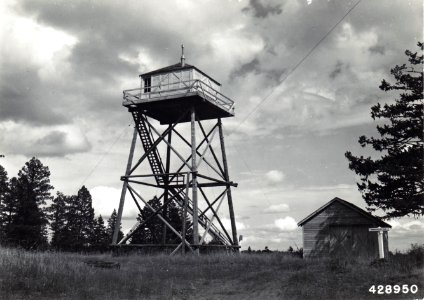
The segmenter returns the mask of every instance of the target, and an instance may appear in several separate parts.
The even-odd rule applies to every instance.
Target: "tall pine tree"
[[[8,193],[5,194],[3,200],[3,213],[3,233],[4,231],[3,242],[5,244],[11,244],[10,233],[12,226],[12,221],[15,215],[16,215],[18,199],[17,190],[18,192],[18,181],[16,177],[10,178]]]
[[[400,91],[400,97],[393,103],[382,106],[378,104],[371,108],[371,115],[373,119],[387,119],[386,124],[377,127],[380,138],[361,136],[358,141],[362,147],[369,146],[381,153],[381,158],[376,159],[353,156],[351,152],[346,152],[345,156],[349,161],[349,168],[360,176],[359,190],[371,211],[382,209],[385,213],[385,218],[401,217],[409,215],[420,216],[424,215],[424,154],[423,125],[424,121],[423,74],[423,43],[418,43],[421,53],[414,53],[408,50],[404,53],[408,56],[410,67],[405,64],[392,68],[391,73],[395,79],[395,83],[391,84],[384,80],[379,88],[385,91]]]
[[[81,250],[88,249],[91,243],[93,237],[94,227],[94,210],[92,206],[92,199],[91,195],[86,187],[82,186],[78,192],[76,196],[71,196],[67,215],[69,236],[73,243],[70,250]]]
[[[27,249],[35,249],[47,245],[47,234],[46,227],[48,223],[45,206],[47,201],[51,199],[50,191],[54,188],[50,184],[50,172],[48,167],[43,165],[37,158],[34,157],[19,171],[17,179],[12,181],[13,192],[11,194],[11,202],[16,204],[15,212],[12,216],[10,225],[7,231],[8,238],[16,245],[19,245]]]
[[[163,243],[163,222],[156,216],[150,217],[154,214],[149,207],[145,206],[137,219],[141,222],[148,220],[143,227],[137,229],[131,239],[131,244],[159,244]],[[178,232],[181,234],[182,230],[182,218],[181,211],[173,200],[168,206],[167,216],[165,218],[170,225]],[[167,230],[167,234],[165,242],[169,244],[179,243],[181,240],[171,230]],[[148,204],[155,210],[159,209],[162,206],[160,200],[156,197],[148,201]],[[185,239],[190,240],[192,235],[192,230],[189,226],[190,222],[186,219],[186,226],[187,230]]]
[[[104,221],[101,215],[94,221],[94,226],[91,245],[92,249],[99,251],[103,251],[106,250],[110,243],[110,241],[106,227],[104,223]]]
[[[142,210],[137,219],[140,223],[148,219],[150,220],[137,230],[134,234],[131,239],[131,244],[160,244],[162,241],[163,229],[161,220],[156,217],[149,218],[153,213],[151,209],[145,206]],[[161,207],[161,204],[157,197],[155,197],[147,202],[155,211]]]
[[[4,242],[6,233],[7,216],[7,212],[6,207],[7,198],[9,195],[9,183],[7,173],[3,166],[0,165],[0,243]]]
[[[113,234],[115,229],[115,225],[117,221],[117,213],[115,208],[107,222],[107,231],[109,242],[110,243],[112,242]],[[118,242],[122,239],[124,235],[122,231],[121,230],[121,224],[119,224],[118,241]]]
[[[57,192],[57,196],[53,199],[52,204],[49,208],[50,215],[52,236],[51,241],[51,245],[54,249],[63,250],[70,248],[72,244],[68,228],[69,223],[67,218],[68,216],[68,207],[71,202],[72,196],[67,196],[60,192]]]

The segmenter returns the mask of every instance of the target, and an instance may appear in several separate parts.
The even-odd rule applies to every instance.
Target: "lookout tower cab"
[[[124,91],[124,101],[123,105],[127,107],[131,110],[137,107],[143,109],[146,115],[160,121],[161,124],[169,124],[177,122],[186,122],[190,121],[190,116],[186,116],[179,120],[182,112],[188,107],[195,107],[198,120],[214,119],[234,116],[234,102],[220,92],[221,84],[194,66],[185,63],[183,58],[180,63],[139,75],[141,81],[140,88]]]

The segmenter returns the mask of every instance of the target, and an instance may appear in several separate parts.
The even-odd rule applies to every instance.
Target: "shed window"
[[[151,90],[151,77],[146,77],[148,78],[144,78],[144,93],[149,93]]]

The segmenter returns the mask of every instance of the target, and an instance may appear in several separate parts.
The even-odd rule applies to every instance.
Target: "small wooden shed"
[[[369,229],[378,227],[385,228],[391,228],[391,226],[383,221],[379,218],[344,200],[336,197],[321,207],[299,222],[297,225],[303,227],[303,254],[304,258],[319,257],[346,257],[368,259],[370,260],[379,258],[378,232],[369,231]],[[388,255],[388,231],[383,232],[383,246],[385,257]]]

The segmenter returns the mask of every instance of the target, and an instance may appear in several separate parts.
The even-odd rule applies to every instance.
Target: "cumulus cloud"
[[[266,178],[270,184],[275,184],[279,183],[283,181],[285,177],[284,173],[278,170],[270,170],[265,174]]]
[[[294,218],[288,216],[284,218],[280,218],[274,221],[274,224],[279,230],[284,231],[293,231],[297,229],[298,228],[297,223]]]
[[[53,85],[50,89],[43,88],[47,81],[60,79],[70,67],[67,63],[72,47],[77,43],[76,39],[72,36],[54,28],[43,26],[33,20],[14,14],[12,7],[4,5],[6,13],[2,22],[2,47],[1,54],[4,59],[0,59],[0,64],[2,71],[0,77],[0,120],[23,121],[32,124],[61,124],[69,122],[69,117],[57,108],[59,95]]]
[[[263,226],[259,227],[257,226],[248,228],[243,231],[243,240],[241,244],[243,248],[247,248],[248,246],[252,246],[252,249],[264,249],[265,246],[267,246],[271,249],[286,250],[290,246],[297,247],[301,247],[301,239],[299,235],[297,230],[285,230],[283,231],[274,224],[268,224],[267,226]]]
[[[261,0],[250,0],[249,2],[249,6],[246,7],[241,11],[248,12],[252,11],[254,16],[257,18],[265,18],[269,16],[270,15],[274,15],[274,14],[278,15],[282,13],[281,5],[271,5],[263,4]]]
[[[46,135],[35,141],[34,142],[34,146],[36,149],[32,148],[31,153],[39,154],[37,156],[63,156],[68,154],[86,151],[90,150],[90,145],[87,139],[82,135],[73,135],[69,132],[65,132],[57,130],[53,130]],[[28,155],[29,153],[25,153]]]
[[[371,47],[370,46],[369,50],[371,53],[376,54],[385,55],[386,50],[384,46],[382,45],[375,45]]]
[[[24,127],[17,123],[9,121],[7,122],[0,122],[0,130],[2,134],[0,137],[0,141],[2,145],[2,151],[7,154],[21,154],[29,156],[52,157],[63,157],[72,154],[90,151],[91,145],[84,133],[76,126],[66,125],[35,127]]]
[[[424,233],[424,222],[421,220],[416,220],[405,222],[401,222],[398,220],[392,220],[387,222],[392,226],[392,232],[395,234],[406,234],[411,235],[420,234]]]
[[[221,220],[224,226],[227,230],[231,230],[231,220],[228,218],[221,218]],[[236,226],[237,230],[242,230],[246,229],[246,227],[245,223],[236,221]]]
[[[121,189],[114,188],[106,186],[96,186],[90,189],[90,194],[92,195],[93,205],[96,215],[100,214],[104,217],[109,217],[112,213],[115,208],[118,212],[119,200],[120,202]],[[137,208],[133,204],[131,197],[127,193],[125,201],[122,219],[125,220],[131,220],[132,222],[131,226],[136,222],[136,218],[138,214]]]
[[[272,205],[264,209],[264,212],[267,213],[273,214],[276,213],[289,212],[290,210],[290,208],[288,204],[283,203],[281,204]]]
[[[392,227],[388,234],[389,236],[389,241],[394,239],[397,243],[389,243],[390,250],[393,251],[397,249],[405,250],[407,248],[412,244],[418,243],[419,244],[424,244],[424,221],[420,219],[414,219],[411,218],[403,220],[401,219],[387,221]]]

